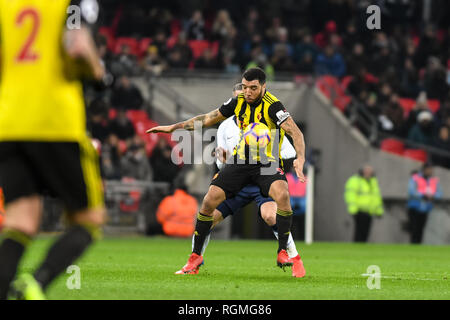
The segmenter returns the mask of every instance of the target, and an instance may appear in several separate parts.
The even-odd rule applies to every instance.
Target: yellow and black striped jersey
[[[238,121],[238,125],[240,130],[240,138],[238,143],[234,150],[233,155],[242,160],[246,161],[251,159],[257,162],[272,161],[278,161],[282,163],[280,155],[281,145],[284,138],[285,132],[280,126],[290,115],[286,110],[281,102],[273,95],[270,92],[266,91],[261,100],[253,104],[249,104],[245,101],[243,93],[239,95],[235,98],[231,98],[218,109],[223,116],[228,117],[235,115]],[[263,123],[269,128],[271,138],[269,143],[265,149],[261,152],[258,150],[253,150],[244,142],[243,133],[250,123]]]
[[[86,128],[85,109],[82,86],[80,80],[69,78],[66,72],[71,61],[64,52],[63,45],[63,33],[66,27],[70,5],[76,5],[81,16],[79,20],[90,22],[97,19],[98,7],[96,0],[80,0],[76,1],[66,0],[0,0],[0,48],[1,62],[0,71],[1,75],[0,84],[0,141],[12,140],[21,141],[25,140],[54,141],[78,141],[86,137]]]

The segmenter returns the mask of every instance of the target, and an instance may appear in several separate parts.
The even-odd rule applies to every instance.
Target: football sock
[[[202,254],[202,252],[206,238],[210,234],[210,230],[212,226],[213,220],[213,216],[208,216],[203,214],[199,212],[197,216],[197,220],[194,235],[193,253],[200,255]]]
[[[287,243],[287,248],[286,250],[290,258],[297,257],[295,256],[299,255],[298,251],[297,251],[295,243],[291,233],[290,232]],[[275,225],[271,227],[274,234],[277,239],[278,239],[278,233],[276,225]]]
[[[97,236],[99,228],[76,225],[68,229],[52,246],[49,250],[47,256],[41,266],[37,270],[34,275],[35,279],[40,283],[44,290],[55,278],[75,261],[85,250]]]
[[[278,209],[277,208],[276,223],[278,231],[278,240],[279,244],[278,251],[279,252],[282,250],[286,250],[287,248],[287,243],[289,238],[291,225],[292,223],[292,215],[293,215],[292,211],[286,211]]]
[[[21,231],[10,229],[4,229],[3,232],[4,235],[3,240],[0,246],[0,300],[6,300],[10,286],[10,285],[16,273],[19,262],[26,248],[31,241],[31,237]]]
[[[211,233],[209,233],[206,238],[203,245],[201,253],[202,257],[203,256],[206,249],[209,243],[211,235]],[[195,234],[192,237],[192,251],[194,250]]]

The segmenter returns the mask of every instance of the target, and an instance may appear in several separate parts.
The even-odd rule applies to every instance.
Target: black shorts
[[[0,185],[3,189],[6,204],[19,198],[37,194],[42,195],[47,195],[61,199],[69,213],[91,208],[102,207],[104,204],[102,183],[99,171],[99,163],[98,156],[90,141],[86,139],[84,143],[72,142],[30,142],[26,141],[14,142],[0,142]]]
[[[268,174],[263,170],[268,169],[268,165],[254,164],[227,164],[220,172],[215,175],[211,183],[211,184],[219,187],[225,191],[227,199],[234,197],[246,186],[250,184],[254,184],[260,188],[261,194],[265,197],[269,197],[269,191],[272,183],[278,180],[282,180],[288,182],[282,169],[275,166],[276,170],[270,170],[271,174]]]

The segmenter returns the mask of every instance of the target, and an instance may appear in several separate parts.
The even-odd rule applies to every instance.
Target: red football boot
[[[284,267],[293,265],[293,262],[289,257],[286,251],[286,250],[282,249],[278,254],[277,259],[277,264],[279,267],[284,269]]]
[[[184,267],[180,270],[174,273],[177,274],[198,274],[198,271],[200,267],[203,263],[203,258],[202,256],[195,253],[192,253],[189,258],[188,261]]]
[[[305,276],[306,272],[305,267],[304,269],[303,263],[300,256],[298,254],[297,256],[290,259],[293,261],[292,272],[292,276],[294,277],[301,278]]]

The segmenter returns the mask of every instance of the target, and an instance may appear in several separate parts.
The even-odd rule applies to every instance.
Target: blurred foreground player
[[[259,187],[263,196],[272,198],[277,204],[276,223],[279,235],[278,240],[277,265],[282,268],[293,264],[286,251],[289,236],[292,222],[292,210],[289,199],[288,184],[282,168],[282,160],[280,156],[280,149],[285,133],[289,134],[292,138],[297,157],[294,161],[294,166],[299,179],[304,182],[303,168],[305,160],[305,147],[303,135],[281,102],[273,95],[266,90],[266,74],[259,68],[250,68],[244,72],[242,77],[243,93],[235,98],[231,98],[220,107],[210,112],[173,125],[159,126],[147,130],[148,134],[160,132],[171,133],[177,129],[194,130],[194,123],[198,121],[205,127],[211,126],[232,116],[236,116],[241,134],[239,142],[233,152],[233,156],[224,168],[213,179],[210,187],[202,203],[195,229],[194,248],[190,257],[181,271],[186,274],[194,273],[203,262],[201,251],[213,223],[213,213],[217,206],[226,199],[234,196],[247,185],[253,183]],[[270,143],[258,153],[251,150],[250,146],[246,144],[242,133],[249,123],[266,123],[271,133]]]
[[[6,211],[2,242],[0,246],[0,298],[39,299],[45,298],[43,292],[54,279],[78,258],[100,233],[105,217],[102,188],[98,165],[98,156],[86,134],[86,124],[82,85],[76,75],[89,74],[98,81],[104,77],[104,69],[101,63],[87,25],[96,22],[99,7],[95,0],[72,1],[68,0],[49,1],[33,0],[0,0],[1,56],[0,113],[0,176],[5,198]],[[46,192],[62,200],[65,205],[70,227],[50,248],[42,263],[33,274],[23,274],[11,285],[21,258],[27,246],[38,231],[42,213],[41,196]],[[83,23],[79,29],[66,30],[67,9],[71,4],[80,6]]]

